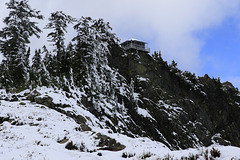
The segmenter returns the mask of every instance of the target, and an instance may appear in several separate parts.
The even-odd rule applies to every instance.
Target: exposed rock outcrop
[[[118,68],[120,73],[126,77],[129,83],[134,79],[134,91],[139,95],[138,98],[137,106],[146,110],[154,120],[148,117],[139,116],[130,102],[125,104],[129,110],[129,113],[137,125],[141,128],[139,133],[144,133],[148,136],[156,140],[158,140],[173,148],[187,148],[199,145],[209,146],[214,141],[224,145],[231,145],[240,146],[240,122],[238,118],[240,115],[240,99],[238,90],[229,82],[224,83],[222,84],[219,79],[213,79],[206,75],[203,77],[198,77],[188,72],[183,72],[178,69],[174,70],[161,59],[155,60],[148,54],[140,52],[128,53],[126,54],[115,46],[116,48],[112,49],[112,57],[110,57],[110,65],[115,68]],[[124,62],[124,65],[119,66],[117,62]],[[221,135],[216,138],[216,134]]]

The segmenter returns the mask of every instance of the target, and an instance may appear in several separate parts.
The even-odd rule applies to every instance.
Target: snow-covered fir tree
[[[51,13],[51,15],[49,18],[49,22],[46,26],[45,29],[49,29],[53,30],[46,36],[48,37],[50,42],[53,42],[53,46],[56,48],[52,51],[57,53],[56,55],[58,69],[57,67],[58,76],[60,74],[69,72],[66,67],[67,55],[64,42],[65,38],[65,33],[67,33],[67,28],[69,23],[70,24],[72,23],[76,20],[69,15],[67,15],[61,11],[56,11],[58,12]]]
[[[37,25],[37,23],[32,21],[33,18],[39,19],[43,19],[43,15],[40,15],[40,11],[37,11],[31,8],[28,3],[28,0],[10,0],[10,2],[6,3],[7,7],[10,11],[8,16],[4,20],[5,26],[0,32],[0,50],[3,54],[5,59],[4,58],[2,66],[9,74],[1,73],[4,77],[3,84],[8,85],[4,87],[14,86],[20,88],[24,88],[24,84],[27,77],[27,73],[28,63],[26,63],[26,59],[28,59],[29,53],[27,50],[27,44],[30,43],[30,37],[34,35],[39,37],[39,32],[41,32],[40,28]]]
[[[99,98],[100,94],[105,94],[110,93],[110,89],[112,89],[113,79],[114,75],[114,71],[108,66],[108,56],[110,55],[109,48],[111,43],[116,43],[118,39],[116,38],[115,34],[111,32],[111,28],[108,23],[105,23],[102,19],[96,20],[92,19],[89,17],[82,17],[74,27],[78,34],[73,40],[75,43],[75,50],[77,55],[73,55],[73,62],[78,62],[80,57],[82,63],[84,64],[85,76],[84,74],[86,85],[84,86],[86,91],[92,96],[89,96],[95,99]]]

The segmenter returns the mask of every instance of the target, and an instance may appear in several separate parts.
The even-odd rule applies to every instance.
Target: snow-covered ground
[[[114,133],[107,129],[102,129],[94,123],[89,123],[89,127],[93,130],[89,131],[82,131],[80,125],[76,123],[73,119],[46,106],[34,103],[23,99],[23,100],[11,102],[7,100],[0,100],[0,160],[56,160],[75,160],[79,159],[84,160],[110,160],[126,159],[123,157],[127,157],[130,159],[160,159],[165,158],[180,159],[184,157],[191,157],[198,155],[199,159],[205,159],[206,156],[211,157],[210,151],[214,148],[220,151],[220,157],[215,159],[224,159],[228,160],[233,159],[240,160],[240,148],[229,146],[220,146],[216,144],[206,148],[191,149],[175,151],[172,151],[163,144],[159,142],[153,141],[146,137],[132,138],[122,134]],[[115,140],[126,147],[122,150],[116,151],[101,150],[98,145],[99,141],[98,137],[99,133],[107,136]],[[70,103],[72,106],[77,105],[71,98],[61,97],[55,93],[46,90],[44,91],[39,91],[42,95],[45,94],[57,99],[52,100],[56,103]],[[79,108],[78,114],[82,113],[84,117],[87,116],[93,118],[93,122],[97,120],[94,116],[83,108]],[[66,149],[66,145],[71,143],[78,147],[76,150],[70,150]],[[138,111],[147,116],[147,111],[141,109]],[[3,96],[4,92],[3,91],[1,96]],[[77,109],[72,108],[73,111]]]

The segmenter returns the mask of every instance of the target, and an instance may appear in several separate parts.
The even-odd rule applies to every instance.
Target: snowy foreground
[[[101,128],[97,126],[97,118],[83,108],[77,107],[76,101],[75,103],[73,99],[63,99],[63,95],[48,91],[43,91],[53,98],[56,103],[59,101],[65,101],[71,104],[72,107],[67,109],[76,112],[77,112],[85,117],[90,117],[89,125],[92,130],[90,131],[81,131],[77,128],[81,127],[74,120],[59,112],[46,106],[37,104],[24,99],[24,97],[18,101],[12,101],[4,100],[4,91],[1,91],[0,112],[0,160],[26,160],[30,159],[43,160],[75,160],[79,159],[84,160],[101,160],[134,159],[177,159],[195,157],[200,157],[197,159],[204,159],[211,156],[210,152],[213,147],[221,153],[220,157],[214,159],[224,159],[228,160],[233,159],[240,160],[240,148],[229,146],[220,146],[216,144],[209,147],[201,147],[197,149],[191,149],[175,151],[172,151],[163,144],[159,142],[153,141],[147,138],[132,138],[121,134],[113,133],[109,130]],[[98,136],[99,134],[108,136],[126,147],[119,151],[110,151],[100,149]],[[80,147],[72,150],[66,149],[66,145],[70,143]]]

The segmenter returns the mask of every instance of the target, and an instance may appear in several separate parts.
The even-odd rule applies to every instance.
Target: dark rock
[[[1,124],[6,121],[9,121],[11,119],[8,117],[0,117],[0,124]]]
[[[10,98],[6,97],[2,100],[9,101],[9,99]]]
[[[14,120],[10,123],[12,124],[10,125],[21,126],[25,124],[22,122],[16,121],[18,120]]]
[[[56,104],[55,103],[56,107],[65,108],[70,108],[72,106],[68,104],[63,104],[59,103],[61,104]]]
[[[39,124],[33,123],[29,123],[29,126],[39,126]]]
[[[58,143],[63,144],[67,142],[68,142],[69,138],[68,140],[65,136],[63,139],[57,141]],[[69,146],[68,147],[70,147],[70,144],[68,144]],[[71,143],[71,145],[72,145],[72,144]],[[68,149],[69,148],[67,148],[67,149]]]
[[[48,96],[49,95],[47,95],[43,97],[41,96],[35,97],[34,99],[36,103],[40,104],[45,105],[50,108],[54,108],[55,106],[55,104],[53,102],[53,98]]]
[[[20,102],[19,105],[26,105],[26,103],[24,102]]]
[[[30,102],[35,102],[35,97],[40,96],[40,93],[35,90],[33,91],[32,92],[28,94],[26,98],[28,98],[26,99],[32,101]]]
[[[102,148],[99,148],[99,150],[103,150],[116,151],[120,151],[126,148],[125,146],[117,142],[116,141],[116,140],[109,137],[105,135],[103,135],[99,133],[97,133],[97,135],[96,139],[99,139],[99,144],[97,146]]]
[[[90,127],[83,123],[81,124],[80,124],[82,131],[91,131],[91,128]]]

